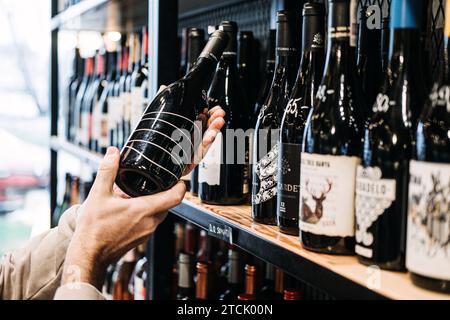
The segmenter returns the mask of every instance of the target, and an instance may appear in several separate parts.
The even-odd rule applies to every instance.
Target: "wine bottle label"
[[[91,113],[89,112],[83,112],[82,115],[82,129],[80,133],[80,141],[83,146],[87,146],[89,137],[89,133],[90,127],[89,129],[90,123],[90,117]]]
[[[220,185],[220,170],[222,158],[222,142],[223,138],[221,132],[219,132],[216,137],[210,148],[203,159],[199,164],[199,174],[198,179],[199,183],[206,183],[209,185]]]
[[[280,145],[280,150],[278,170],[278,209],[279,215],[289,219],[298,219],[299,215],[299,207],[300,175],[300,168],[299,164],[300,162],[301,148],[300,144],[282,143]]]
[[[406,257],[406,265],[409,270],[423,276],[450,281],[450,164],[424,162],[418,161],[410,161],[409,201],[408,210],[407,240]]]
[[[358,157],[322,155],[316,154],[301,153],[301,163],[300,188],[302,191],[300,197],[300,229],[304,232],[308,232],[319,235],[331,236],[348,237],[354,236],[354,220],[355,210],[354,210],[356,170],[360,160]]]
[[[104,148],[108,147],[110,139],[109,136],[110,131],[109,130],[109,124],[110,122],[109,115],[101,113],[101,118],[99,123],[100,125],[99,148]]]
[[[112,96],[107,98],[108,108],[108,126],[111,130],[116,129],[117,125],[116,126],[117,119],[116,121],[117,115],[118,101],[117,97],[114,97]]]
[[[257,193],[252,196],[252,204],[259,204],[267,201],[271,199],[277,195],[277,166],[279,150],[279,145],[277,144],[272,147],[272,148],[267,154],[258,161],[255,167],[255,173],[259,180],[259,189]]]
[[[355,249],[356,253],[367,258],[372,258],[373,254],[372,246],[374,242],[374,235],[368,230],[377,220],[392,204],[396,197],[396,183],[395,179],[382,179],[382,173],[380,168],[376,167],[366,167],[358,166],[356,180],[356,197],[355,201],[356,219],[356,230],[355,234],[357,243]]]
[[[144,281],[142,278],[135,276],[134,279],[134,300],[145,300],[146,298],[146,291]]]
[[[138,123],[143,113],[142,106],[143,94],[144,88],[142,87],[133,87],[131,90],[131,122],[131,128],[134,129]]]
[[[350,5],[350,46],[352,47],[356,47],[357,45],[358,26],[357,13],[358,4],[358,0],[351,0]]]

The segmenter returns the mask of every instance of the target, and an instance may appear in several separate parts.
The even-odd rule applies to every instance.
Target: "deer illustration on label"
[[[313,212],[307,202],[305,197],[302,197],[301,216],[301,220],[307,223],[313,224],[317,224],[323,216],[323,203],[326,199],[326,195],[331,191],[333,183],[332,183],[331,179],[327,179],[327,187],[322,191],[318,197],[310,187],[310,182],[308,179],[306,182],[306,190],[315,202],[315,209]]]

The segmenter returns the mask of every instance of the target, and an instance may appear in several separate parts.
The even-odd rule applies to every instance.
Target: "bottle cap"
[[[213,61],[218,62],[229,40],[227,33],[221,30],[215,30],[211,35],[205,47],[199,57],[215,60]]]
[[[199,38],[204,39],[205,33],[203,29],[197,28],[188,28],[188,37],[191,38]]]
[[[308,2],[304,4],[302,14],[303,16],[316,15],[324,15],[325,11],[324,5],[320,3],[316,3]]]
[[[285,289],[284,292],[284,300],[300,300],[301,298],[300,292],[296,289]]]

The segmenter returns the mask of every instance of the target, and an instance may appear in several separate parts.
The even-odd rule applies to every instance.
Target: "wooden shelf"
[[[313,253],[302,248],[297,237],[286,235],[279,232],[277,227],[264,225],[252,222],[250,206],[215,206],[200,203],[199,199],[191,194],[187,194],[183,203],[171,210],[175,214],[209,231],[210,235],[215,233],[209,230],[225,230],[232,232],[226,238],[235,245],[283,269],[290,274],[322,289],[339,299],[375,299],[379,298],[396,299],[450,299],[450,295],[442,294],[422,289],[413,285],[407,273],[381,271],[359,264],[355,256],[337,256]]]
[[[148,22],[148,0],[84,0],[72,6],[58,14],[51,19],[51,29],[54,30],[60,29],[71,30],[113,31],[132,31],[147,24]]]
[[[103,156],[101,154],[93,152],[81,147],[76,145],[61,138],[55,137],[57,136],[52,136],[50,140],[50,146],[52,150],[59,151],[63,151],[68,153],[91,165],[93,168],[97,168]]]

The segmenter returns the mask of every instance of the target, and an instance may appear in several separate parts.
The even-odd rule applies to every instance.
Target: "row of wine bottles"
[[[86,198],[89,193],[95,179],[95,174],[93,174],[91,179],[82,179],[77,176],[66,172],[65,179],[65,188],[64,192],[63,197],[56,207],[52,215],[52,227],[57,226],[60,218],[64,212],[72,206],[83,202]]]
[[[205,230],[201,230],[189,223],[178,221],[174,223],[174,262],[171,274],[171,283],[167,283],[172,299],[185,300],[195,299],[200,300],[209,299],[232,300],[253,300],[257,299],[274,300],[330,299],[329,296],[312,287],[300,282],[284,273],[282,270],[260,260],[224,242],[209,236]],[[145,248],[142,246],[129,252],[115,265],[109,267],[103,289],[104,294],[110,299],[119,300],[142,300],[147,299],[148,271],[148,262],[145,253]]]
[[[252,139],[245,139],[242,161],[237,160],[238,142],[227,134],[228,130],[251,128],[251,114],[237,66],[236,55],[237,23],[224,20],[213,34],[187,75],[164,90],[149,105],[144,116],[125,146],[116,183],[131,196],[150,194],[169,188],[178,180],[188,164],[173,152],[183,138],[175,141],[171,135],[174,131],[201,131],[194,121],[206,103],[210,109],[219,104],[226,111],[225,125],[198,168],[198,194],[202,201],[214,204],[234,204],[246,202],[251,189],[253,218],[256,222],[279,225],[282,232],[299,234],[303,247],[314,251],[335,254],[357,254],[361,262],[393,270],[405,270],[405,265],[412,273],[414,283],[446,292],[450,287],[450,211],[448,203],[450,171],[449,61],[445,58],[439,79],[432,89],[426,83],[429,67],[421,41],[422,16],[429,2],[422,0],[395,0],[391,1],[389,56],[386,70],[379,69],[383,82],[361,81],[367,77],[375,59],[381,67],[383,54],[364,50],[369,25],[352,28],[352,22],[356,20],[355,0],[328,0],[328,7],[326,51],[324,44],[324,5],[319,3],[307,3],[303,8],[302,55],[298,54],[295,36],[295,12],[281,11],[277,12],[276,61],[272,82],[260,110]],[[448,57],[450,31],[448,26],[445,33],[445,56]],[[230,143],[235,151],[228,155]],[[375,42],[374,48],[381,47],[381,43]]]
[[[98,51],[95,56],[82,58],[78,48],[75,48],[74,62],[67,89],[68,104],[65,109],[66,129],[65,135],[67,140],[95,152],[105,153],[107,146],[122,147],[125,141],[139,120],[147,103],[148,87],[147,83],[148,69],[148,34],[145,26],[141,32],[133,33],[123,36],[120,44],[115,44],[116,48],[109,51],[103,50]]]

